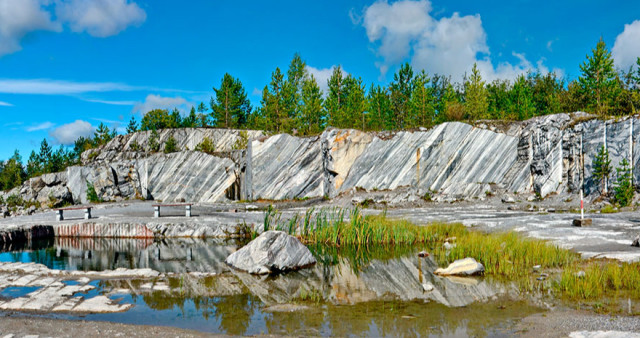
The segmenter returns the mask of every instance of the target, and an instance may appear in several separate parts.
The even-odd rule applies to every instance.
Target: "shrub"
[[[166,141],[164,145],[164,153],[171,153],[179,151],[178,146],[177,148],[177,143],[174,137],[172,136],[170,136]]]
[[[239,137],[236,141],[232,147],[233,150],[237,150],[246,149],[248,145],[248,132],[246,131],[240,131],[239,136]]]
[[[138,152],[142,150],[140,145],[136,142],[138,141],[133,141],[130,145],[130,149],[135,152]]]
[[[160,148],[160,144],[158,140],[159,137],[158,134],[154,128],[151,133],[149,137],[148,143],[149,145],[149,150],[152,152],[158,152]]]
[[[446,115],[448,120],[451,121],[459,121],[463,119],[465,114],[464,106],[461,104],[456,102],[446,106]]]
[[[197,151],[203,152],[209,154],[213,154],[215,151],[215,145],[212,140],[209,137],[205,137],[195,148],[194,150]]]
[[[21,196],[15,194],[11,194],[13,195],[8,196],[6,202],[7,206],[10,207],[24,206],[25,203]]]
[[[102,199],[98,196],[96,191],[94,185],[88,181],[86,181],[87,185],[87,189],[86,196],[89,201],[93,203],[98,203],[102,202]]]

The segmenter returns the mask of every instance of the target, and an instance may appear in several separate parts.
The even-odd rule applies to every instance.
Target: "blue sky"
[[[618,67],[627,67],[640,53],[640,2],[633,1],[466,1],[241,1],[83,0],[0,0],[0,159],[6,159],[18,148],[25,160],[45,136],[53,144],[68,143],[77,136],[90,133],[101,121],[112,127],[124,127],[133,114],[138,118],[150,108],[177,107],[184,110],[201,101],[207,102],[225,72],[241,79],[254,105],[259,104],[259,93],[276,67],[286,68],[294,53],[299,52],[318,79],[325,80],[333,66],[340,64],[347,72],[362,77],[365,82],[387,83],[402,62],[410,62],[415,68],[460,77],[477,61],[485,78],[513,78],[519,73],[536,68],[574,78],[579,75],[579,65],[601,36],[612,50]]]

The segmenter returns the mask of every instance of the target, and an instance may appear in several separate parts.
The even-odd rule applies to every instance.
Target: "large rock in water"
[[[484,266],[472,258],[466,258],[457,260],[450,264],[446,269],[438,268],[433,274],[445,276],[454,275],[458,275],[467,276],[480,274],[484,273]]]
[[[298,239],[281,231],[267,231],[262,234],[239,250],[228,256],[225,262],[229,265],[240,270],[246,271],[252,274],[267,274],[299,269],[310,266],[316,263],[316,260],[306,246],[301,243]]]

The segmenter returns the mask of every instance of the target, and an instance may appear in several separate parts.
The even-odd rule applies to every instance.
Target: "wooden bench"
[[[155,204],[153,205],[154,209],[154,217],[159,219],[160,215],[160,208],[163,207],[179,207],[184,206],[185,208],[185,216],[187,217],[191,217],[192,213],[191,212],[192,204]]]
[[[84,210],[84,219],[90,219],[91,217],[91,211],[92,207],[90,206],[83,206],[81,207],[77,207],[57,208],[53,210],[56,212],[56,221],[60,221],[64,220],[63,211],[68,210]]]

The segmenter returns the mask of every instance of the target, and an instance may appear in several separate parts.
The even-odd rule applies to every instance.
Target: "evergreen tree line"
[[[13,156],[6,161],[0,161],[0,189],[5,190],[9,190],[20,185],[25,181],[33,177],[39,176],[43,174],[58,172],[65,169],[69,166],[80,164],[80,156],[83,151],[105,144],[115,137],[116,132],[105,125],[101,123],[94,133],[94,137],[81,137],[76,140],[73,147],[66,148],[62,145],[56,150],[47,142],[46,138],[41,141],[39,152],[32,151],[27,161],[26,167],[22,162],[22,158],[18,151],[15,151]]]
[[[373,83],[367,86],[360,77],[345,73],[340,66],[335,67],[327,83],[327,91],[323,92],[314,76],[308,71],[306,63],[299,54],[294,55],[286,71],[277,68],[272,72],[270,82],[263,88],[260,103],[257,107],[252,107],[241,80],[227,73],[223,76],[208,104],[201,102],[183,117],[178,110],[155,109],[146,113],[139,124],[133,116],[127,127],[127,134],[142,130],[156,130],[169,128],[208,127],[262,130],[277,133],[295,133],[299,135],[315,135],[329,127],[362,129],[367,131],[398,130],[426,127],[448,121],[489,119],[504,120],[524,120],[536,116],[575,111],[586,111],[603,117],[635,114],[640,106],[640,56],[635,66],[625,70],[615,70],[612,55],[601,38],[595,47],[580,66],[581,74],[579,78],[569,82],[553,73],[530,72],[519,76],[514,80],[499,79],[491,82],[484,81],[475,63],[470,73],[460,82],[455,82],[448,76],[437,74],[430,75],[423,71],[416,72],[408,63],[402,65],[387,86]],[[17,152],[0,166],[0,187],[5,190],[21,184],[23,180],[40,174],[60,170],[77,163],[81,152],[105,143],[115,136],[115,131],[101,124],[93,137],[77,139],[72,150],[65,151],[63,147],[52,152],[45,139],[39,153],[32,152],[26,167],[22,166],[20,156]]]
[[[500,79],[490,82],[484,81],[475,63],[470,73],[460,82],[454,82],[450,77],[438,74],[430,75],[423,71],[415,72],[408,63],[401,66],[387,87],[376,84],[366,85],[361,78],[344,72],[340,66],[334,68],[327,84],[327,92],[323,92],[313,74],[308,72],[305,61],[296,53],[285,72],[278,68],[272,73],[270,82],[262,89],[262,98],[258,107],[252,107],[241,81],[226,73],[207,106],[202,102],[183,118],[177,110],[152,110],[143,117],[139,130],[188,127],[246,128],[278,133],[296,133],[300,135],[310,135],[322,132],[326,127],[355,128],[369,131],[410,129],[430,126],[447,121],[490,119],[503,120],[523,120],[537,116],[565,112],[584,111],[603,116],[619,116],[635,113],[640,105],[640,56],[636,66],[626,70],[616,71],[609,51],[602,38],[580,66],[581,75],[578,79],[568,82],[553,73],[530,72],[520,75],[513,80]],[[136,121],[132,119],[128,132],[137,131]]]

